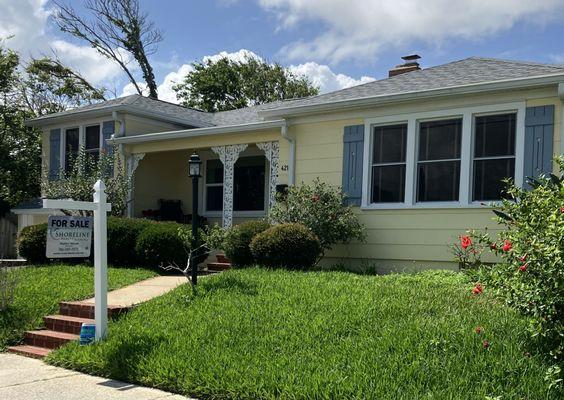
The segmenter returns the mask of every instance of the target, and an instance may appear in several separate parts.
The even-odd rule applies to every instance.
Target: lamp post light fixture
[[[198,180],[201,175],[201,168],[202,162],[198,154],[194,152],[190,157],[189,162],[189,175],[192,179],[192,233],[194,244],[194,250],[192,250],[190,263],[191,267],[191,280],[193,285],[197,285],[197,266],[196,261],[198,258],[197,249],[199,245],[198,232]]]

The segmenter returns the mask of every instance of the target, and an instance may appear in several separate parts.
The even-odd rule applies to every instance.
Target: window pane
[[[235,165],[234,176],[234,211],[253,211],[264,210],[265,194],[265,156],[258,156],[256,157],[242,157],[238,159]]]
[[[505,184],[501,181],[506,178],[514,178],[515,162],[514,158],[506,159],[478,160],[474,161],[474,178],[473,201],[499,200],[504,197]]]
[[[417,201],[423,202],[428,201],[458,201],[459,197],[460,169],[460,161],[448,161],[446,162],[439,162],[418,164],[418,180]]]
[[[481,157],[502,156],[515,154],[515,138],[516,114],[506,114],[504,115],[497,115],[476,117],[475,122],[475,139],[474,156],[478,158]]]
[[[419,161],[431,160],[452,159],[460,158],[462,119],[454,119],[450,120],[423,122],[420,124],[419,143]]]
[[[405,162],[406,152],[407,124],[399,125],[376,127],[374,129],[373,164],[400,162]]]
[[[100,127],[101,126],[97,125],[96,126],[92,126],[86,127],[85,132],[85,146],[86,150],[97,149],[101,148],[100,147]]]
[[[206,194],[206,211],[223,211],[223,186],[210,186],[206,188],[207,193]]]
[[[391,165],[389,166],[376,166],[372,167],[372,196],[371,201],[372,203],[395,202],[404,202],[405,178],[405,165]]]
[[[213,160],[208,160],[206,163],[206,183],[210,184],[217,183],[223,183],[223,165],[221,161],[217,159]]]
[[[69,171],[71,167],[78,152],[79,146],[79,130],[80,129],[76,128],[66,130],[65,135],[65,170]]]

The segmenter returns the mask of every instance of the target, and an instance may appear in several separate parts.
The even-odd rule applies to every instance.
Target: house
[[[210,221],[229,226],[251,218],[264,217],[275,200],[276,191],[284,186],[310,182],[317,177],[334,185],[342,185],[360,218],[367,225],[367,242],[337,247],[327,255],[327,262],[376,265],[380,271],[453,266],[448,246],[467,228],[498,230],[488,204],[500,199],[504,177],[512,177],[518,185],[523,185],[526,177],[552,171],[552,154],[562,154],[564,143],[563,109],[564,93],[564,66],[473,57],[421,70],[416,56],[405,57],[406,63],[392,69],[388,78],[318,96],[266,104],[233,111],[207,113],[135,95],[112,100],[34,119],[28,123],[43,130],[43,168],[45,176],[55,173],[81,145],[91,152],[98,152],[113,140],[124,155],[128,173],[135,176],[128,215],[140,218],[145,210],[158,208],[158,199],[180,199],[186,212],[191,209],[191,187],[187,170],[189,157],[195,150],[202,157],[205,172],[200,182],[200,213]],[[17,210],[21,226],[45,220],[44,211],[33,205]]]

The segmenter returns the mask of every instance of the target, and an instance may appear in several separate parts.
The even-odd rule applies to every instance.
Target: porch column
[[[133,217],[134,207],[134,173],[137,168],[139,163],[144,157],[146,153],[137,153],[131,154],[127,157],[126,170],[127,176],[130,182],[130,187],[128,195],[127,212],[127,217]]]
[[[260,149],[264,151],[265,155],[269,162],[270,166],[270,170],[269,175],[270,175],[269,184],[269,210],[274,206],[276,199],[276,190],[278,175],[279,151],[279,141],[272,141],[270,142],[264,142],[256,143],[256,146]]]
[[[246,144],[240,144],[236,145],[216,146],[210,148],[211,150],[218,155],[223,165],[224,172],[223,175],[223,201],[222,224],[224,228],[228,228],[232,226],[233,210],[233,194],[234,172],[234,165],[238,158],[240,153],[244,151],[249,146]]]

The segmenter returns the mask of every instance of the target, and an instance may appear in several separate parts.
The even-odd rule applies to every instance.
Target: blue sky
[[[171,0],[140,0],[142,8],[163,32],[164,39],[152,60],[163,97],[168,100],[175,100],[170,87],[188,71],[190,62],[223,52],[239,58],[242,49],[291,67],[294,72],[305,74],[326,92],[386,76],[389,68],[401,61],[400,56],[412,53],[420,53],[422,66],[427,67],[475,55],[553,63],[564,63],[564,47],[560,38],[564,37],[564,0],[506,0],[486,1],[464,0]],[[57,30],[50,17],[53,5],[47,0],[0,0],[0,37],[16,35],[4,43],[19,51],[24,57],[56,51],[60,58],[81,72],[92,81],[109,87],[118,95],[132,93],[118,67],[102,59],[90,48]],[[72,4],[80,10],[82,1],[73,0]]]

